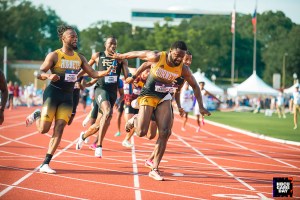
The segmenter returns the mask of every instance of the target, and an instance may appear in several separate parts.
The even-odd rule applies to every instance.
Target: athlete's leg
[[[159,132],[159,136],[156,145],[157,143],[157,150],[154,154],[153,164],[153,168],[158,168],[158,167],[163,156],[165,151],[168,139],[171,134],[171,130],[173,122],[173,117],[171,105],[171,101],[167,100],[159,104],[156,110],[155,111],[156,121]],[[168,122],[170,123],[165,123]]]
[[[150,140],[154,139],[156,136],[157,130],[157,126],[155,121],[151,120],[150,122],[150,126],[148,131],[147,134],[147,138]]]
[[[139,109],[138,117],[136,118],[135,119],[135,131],[137,135],[137,136],[142,137],[146,135],[148,131],[151,118],[152,112],[153,114],[154,107],[145,105],[141,105]]]
[[[102,143],[107,131],[108,127],[109,127],[112,116],[112,109],[111,105],[109,101],[103,101],[101,104],[101,109],[103,113],[100,121],[99,128],[99,132],[97,146],[98,146],[102,147]]]
[[[188,119],[188,112],[185,112],[184,115],[183,123],[182,127],[182,131],[185,131],[185,126]]]

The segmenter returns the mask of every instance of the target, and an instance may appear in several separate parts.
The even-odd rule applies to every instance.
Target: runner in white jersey
[[[295,91],[293,93],[293,103],[294,107],[293,105],[294,121],[294,128],[296,131],[297,127],[297,119],[298,115],[297,117],[298,111],[300,114],[300,97],[299,84],[295,87]]]
[[[185,86],[181,93],[180,100],[182,107],[184,110],[184,117],[182,126],[181,130],[183,131],[187,130],[185,128],[186,123],[188,119],[188,114],[193,110],[194,102],[194,95],[193,90],[189,89],[189,84],[186,83],[184,86]]]
[[[205,83],[206,82],[199,82],[199,86],[201,91],[202,96],[202,100],[204,108],[207,109],[208,101],[208,96],[210,96],[217,100],[217,101],[221,103],[221,100],[220,100],[215,96],[208,91],[204,89]],[[199,108],[197,100],[194,108],[194,115],[198,116],[197,117],[197,121],[198,127],[196,128],[196,132],[200,132],[200,116],[201,118],[202,125],[206,124],[205,123],[204,120],[204,116],[201,115],[199,111]]]

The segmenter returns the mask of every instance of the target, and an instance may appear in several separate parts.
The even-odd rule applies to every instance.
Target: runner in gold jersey
[[[122,54],[112,54],[111,57],[117,59],[126,59],[139,58],[148,61],[153,62],[148,79],[144,86],[138,99],[140,108],[139,109],[138,117],[136,115],[127,122],[126,129],[129,130],[134,127],[136,128],[136,134],[141,137],[146,136],[151,118],[151,114],[154,112],[159,133],[159,137],[157,143],[157,150],[155,153],[153,161],[153,168],[148,175],[156,180],[164,180],[159,171],[158,167],[165,151],[167,142],[170,135],[173,122],[173,115],[171,103],[172,97],[170,93],[174,93],[178,87],[174,82],[178,77],[183,76],[184,78],[194,90],[195,96],[199,104],[199,108],[202,115],[211,115],[204,107],[203,108],[201,95],[199,87],[189,68],[183,64],[183,59],[187,51],[187,47],[185,43],[181,41],[177,41],[171,45],[169,52],[159,52],[146,50],[144,51],[135,51]]]
[[[40,133],[47,133],[50,129],[53,120],[55,117],[55,124],[53,130],[53,134],[50,140],[49,147],[44,161],[40,168],[40,172],[49,173],[56,173],[56,171],[50,168],[49,164],[60,142],[64,129],[70,118],[72,113],[73,95],[74,86],[77,79],[77,74],[81,68],[90,76],[94,78],[102,77],[110,73],[111,67],[104,71],[94,71],[89,65],[85,57],[76,52],[78,39],[77,34],[73,27],[64,25],[57,28],[58,35],[63,44],[62,48],[48,54],[40,68],[41,73],[37,75],[37,78],[43,80],[49,79],[51,82],[49,86],[45,90],[43,97],[43,105],[42,112],[38,109],[31,114],[26,119],[26,126],[31,125],[35,120],[37,128]],[[50,70],[51,74],[45,73]]]

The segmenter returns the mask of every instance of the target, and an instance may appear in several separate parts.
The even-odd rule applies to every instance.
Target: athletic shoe
[[[149,168],[152,169],[153,169],[153,161],[148,159],[146,160],[144,165]]]
[[[113,136],[118,137],[122,134],[119,132],[118,132]]]
[[[26,124],[26,127],[30,126],[35,120],[36,122],[36,119],[40,118],[41,114],[41,113],[40,109],[36,109],[34,112],[27,116],[25,124]]]
[[[122,146],[129,148],[131,148],[133,146],[128,140],[124,140],[122,143]]]
[[[96,147],[95,152],[95,157],[103,158],[102,157],[102,147]]]
[[[84,134],[84,132],[81,132],[76,144],[76,150],[80,150],[82,148],[84,141],[82,138],[82,137]]]
[[[91,149],[94,150],[97,148],[97,145],[94,143],[88,147]]]
[[[183,127],[182,126],[181,131],[185,131],[187,130]]]
[[[161,174],[157,168],[153,168],[149,173],[149,177],[153,178],[154,179],[159,181],[163,181],[164,179],[161,175]]]
[[[134,126],[134,120],[137,118],[138,114],[135,114],[133,117],[126,122],[125,127],[126,132],[130,132],[130,131]]]
[[[197,133],[200,132],[200,127],[197,127],[196,130]]]
[[[49,165],[48,164],[44,164],[40,167],[39,171],[43,173],[55,174],[57,172],[55,170],[51,169]]]
[[[82,121],[82,126],[85,127],[88,123],[90,119],[90,115],[87,115],[83,122]]]

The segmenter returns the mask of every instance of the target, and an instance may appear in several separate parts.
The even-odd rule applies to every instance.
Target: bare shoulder
[[[185,65],[183,65],[182,70],[182,76],[187,77],[192,75],[192,73],[189,67]]]

